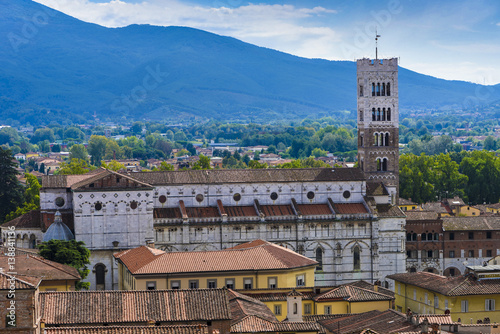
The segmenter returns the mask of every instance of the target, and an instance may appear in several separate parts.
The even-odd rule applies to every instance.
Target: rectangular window
[[[428,304],[429,300],[428,302],[428,295],[426,292],[424,295],[424,303],[427,304]]]
[[[171,281],[171,289],[180,289],[181,287],[181,281]]]
[[[253,287],[253,278],[244,278],[244,289],[252,289]]]
[[[469,250],[468,253],[468,257],[474,257],[474,250]]]
[[[416,302],[417,298],[417,292],[415,288],[413,291],[413,300],[415,300]]]
[[[156,281],[148,281],[147,283],[146,281],[146,286],[147,290],[156,290]]]
[[[282,310],[281,305],[274,305],[274,314],[277,315],[281,315]]]
[[[217,280],[215,279],[208,279],[207,282],[207,288],[212,289],[218,288],[217,287]]]
[[[199,281],[197,280],[189,280],[189,289],[198,289],[199,287]]]
[[[269,277],[268,280],[268,288],[271,289],[276,289],[277,287],[277,277]]]
[[[401,292],[401,286],[398,282],[398,293],[400,296]]]
[[[454,232],[450,232],[449,235],[449,240],[454,240]]]
[[[324,314],[331,314],[331,306],[324,306]]]
[[[492,257],[492,250],[486,250],[486,256],[488,257]]]
[[[468,312],[469,308],[469,305],[468,300],[462,300],[461,303],[461,312]]]
[[[486,237],[487,239],[491,239],[492,237],[492,232],[491,231],[487,231],[486,233]]]
[[[296,278],[296,286],[305,286],[305,275],[303,274],[301,275],[297,275]]]
[[[445,299],[445,304],[444,302],[445,306],[445,310],[448,309],[448,301],[449,300]]]
[[[454,250],[450,250],[449,253],[449,258],[454,258],[455,257],[455,253]]]
[[[234,278],[228,278],[225,280],[226,288],[230,289],[234,289],[235,287],[235,282]]]
[[[308,303],[309,304],[304,304],[304,314],[307,314],[308,315],[312,313],[312,305]]]
[[[435,308],[439,308],[439,297],[435,296],[434,299],[434,306]]]
[[[402,306],[397,306],[397,310],[398,312],[402,312]]]
[[[485,299],[485,311],[495,311],[495,300],[493,299]]]
[[[469,240],[473,240],[474,238],[474,232],[468,232],[468,238]]]

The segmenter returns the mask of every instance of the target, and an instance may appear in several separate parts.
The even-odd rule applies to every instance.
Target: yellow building
[[[14,270],[17,274],[38,277],[40,277],[42,280],[39,286],[39,291],[74,291],[76,282],[78,282],[81,278],[77,270],[70,266],[47,260],[37,255],[26,254],[24,255],[16,255],[14,258],[14,262],[12,262],[12,258],[4,255],[0,256],[0,271],[7,272],[13,271],[9,268],[12,263],[14,263]]]
[[[469,273],[463,276],[447,277],[427,272],[405,273],[391,275],[387,277],[395,281],[395,302],[396,310],[404,312],[409,309],[414,313],[423,314],[443,314],[448,310],[451,314],[453,321],[461,321],[465,323],[475,323],[479,320],[484,321],[485,318],[489,318],[491,322],[500,321],[500,310],[496,308],[496,300],[500,300],[500,266],[468,266]]]
[[[168,252],[144,246],[116,253],[114,257],[118,260],[119,280],[119,289],[124,290],[186,289],[211,288],[226,287],[232,289],[242,289],[247,290],[265,288],[269,289],[314,286],[314,273],[317,262],[283,247],[261,240],[257,240],[231,248],[218,251],[181,252]]]
[[[243,290],[239,292],[261,301],[269,307],[279,321],[281,321],[288,317],[290,304],[288,302],[290,293],[296,293],[301,303],[300,308],[302,316],[331,314],[344,314],[359,313],[376,310],[383,311],[393,307],[394,297],[394,293],[387,289],[362,281],[355,282],[335,287],[306,287],[290,289],[283,288],[279,289],[256,289],[248,291]]]
[[[417,210],[421,211],[422,209],[420,205],[410,200],[402,198],[399,198],[398,203],[399,208],[403,211],[406,211]]]

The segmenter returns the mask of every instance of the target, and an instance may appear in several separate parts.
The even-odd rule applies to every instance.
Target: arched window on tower
[[[381,166],[382,168],[381,163],[381,159],[379,158],[376,159],[377,171],[381,171]]]
[[[392,95],[390,93],[390,83],[387,83],[386,88],[387,97],[388,96]]]
[[[353,250],[353,269],[356,270],[360,270],[360,250],[359,246],[355,246]]]
[[[380,83],[377,83],[376,90],[376,96],[380,96]]]
[[[362,97],[363,97],[363,85],[360,85],[359,88],[359,96]]]
[[[381,110],[379,107],[377,110],[377,121],[380,121],[381,119]]]
[[[374,108],[372,108],[372,121],[375,121],[376,119],[376,109]]]
[[[388,162],[387,158],[384,158],[382,162],[382,171],[387,171],[387,166]]]
[[[413,233],[412,236],[412,241],[417,241],[417,233]]]
[[[386,85],[384,82],[382,85],[382,96],[385,96],[386,92]]]
[[[385,146],[389,146],[389,133],[386,133],[385,136]]]
[[[323,249],[319,247],[316,250],[316,262],[318,262],[318,265],[316,266],[316,270],[320,270],[319,271],[323,270],[322,266],[323,262]]]
[[[360,121],[364,121],[364,119],[363,110],[360,110],[359,113],[359,119]]]
[[[392,109],[388,108],[387,113],[387,121],[391,121],[391,110]]]
[[[106,268],[103,264],[99,263],[94,268],[96,284],[96,289],[99,290],[105,290],[105,276]]]
[[[374,136],[374,146],[378,146],[378,133],[375,133]]]
[[[372,83],[372,96],[375,96],[376,92],[375,94],[375,83]]]
[[[364,138],[363,135],[360,135],[360,147],[363,147]]]

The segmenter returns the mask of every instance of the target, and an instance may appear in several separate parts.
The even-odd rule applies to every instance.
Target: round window
[[[343,197],[346,199],[350,198],[351,194],[349,190],[348,192],[347,190],[343,192]]]
[[[165,195],[161,195],[160,197],[159,195],[159,202],[163,204],[165,203],[167,199]]]
[[[130,208],[134,210],[137,209],[138,205],[138,202],[136,201],[132,201],[130,204]]]
[[[270,196],[270,197],[273,201],[277,199],[278,198],[278,194],[276,192],[272,192]]]
[[[235,193],[233,196],[234,201],[240,201],[241,199],[241,195],[239,193]]]
[[[64,198],[60,197],[57,197],[55,201],[56,206],[61,207],[63,207],[65,203],[65,202]]]
[[[315,195],[316,194],[312,191],[309,191],[307,194],[307,198],[311,200],[314,199]]]
[[[98,203],[95,203],[95,209],[96,211],[100,211],[102,208],[102,204],[100,202],[96,202]]]
[[[202,194],[197,194],[196,197],[196,201],[201,202],[203,201],[204,197]]]

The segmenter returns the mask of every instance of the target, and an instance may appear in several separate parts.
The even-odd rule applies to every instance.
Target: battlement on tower
[[[374,59],[364,58],[357,60],[357,68],[358,72],[369,71],[398,71],[398,58],[382,59]]]

